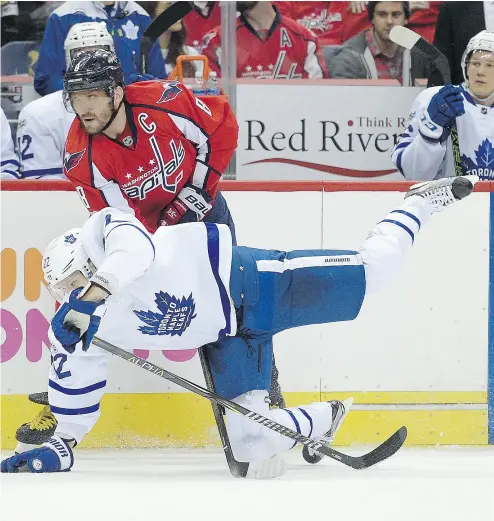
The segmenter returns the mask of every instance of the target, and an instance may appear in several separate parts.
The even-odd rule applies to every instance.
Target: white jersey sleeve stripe
[[[108,206],[116,208],[125,213],[129,213],[134,215],[134,211],[129,204],[126,198],[124,197],[118,184],[112,181],[108,181],[101,173],[95,164],[92,162],[92,183],[94,187],[99,190],[102,196],[108,205]]]
[[[261,260],[257,261],[257,268],[259,272],[272,272],[281,273],[288,270],[293,270],[302,268],[320,266],[333,267],[362,265],[362,261],[359,255],[346,254],[344,255],[309,257],[302,257],[291,259],[286,259],[285,261],[271,260]]]
[[[196,145],[197,153],[196,159],[198,162],[194,171],[193,180],[193,185],[203,188],[207,179],[207,175],[209,171],[209,164],[210,146],[208,137],[206,133],[192,121],[179,115],[168,113],[171,119],[187,139]]]

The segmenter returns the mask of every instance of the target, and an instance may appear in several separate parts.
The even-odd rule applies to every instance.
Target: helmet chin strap
[[[104,133],[105,129],[106,131],[112,123],[116,117],[124,101],[123,97],[117,108],[113,110],[112,114],[110,118],[103,128],[101,129],[100,133]]]
[[[488,102],[492,99],[494,105],[494,89],[489,95],[485,97],[481,97],[477,95],[474,94],[471,89],[468,80],[465,83],[466,89],[469,94],[476,100],[482,102]]]

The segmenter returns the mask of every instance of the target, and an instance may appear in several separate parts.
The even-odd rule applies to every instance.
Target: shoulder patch
[[[76,167],[80,162],[82,158],[85,153],[86,149],[81,150],[83,151],[76,152],[71,154],[71,153],[66,152],[64,156],[64,167],[66,171],[70,171],[71,169]]]
[[[172,82],[164,82],[163,84],[164,90],[160,98],[156,103],[165,103],[171,101],[177,97],[182,91],[178,84],[177,80]]]

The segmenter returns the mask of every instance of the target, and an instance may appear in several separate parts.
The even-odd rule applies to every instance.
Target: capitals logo
[[[485,139],[474,152],[475,158],[471,158],[465,154],[461,154],[461,167],[465,175],[477,175],[482,180],[494,180],[494,148],[492,144],[488,139]]]
[[[64,166],[66,171],[68,171],[77,166],[80,162],[86,150],[85,148],[84,150],[70,154],[70,153],[66,152],[64,156]]]
[[[148,325],[137,327],[140,332],[147,335],[160,335],[181,336],[196,316],[195,311],[195,304],[191,294],[187,297],[177,298],[161,291],[155,294],[156,298],[155,301],[158,307],[159,313],[154,312],[150,310],[146,311],[140,311],[134,310],[135,315],[143,322]]]
[[[177,97],[183,90],[178,86],[178,81],[172,81],[174,82],[163,83],[164,89],[163,93],[157,103],[165,103],[171,101]]]

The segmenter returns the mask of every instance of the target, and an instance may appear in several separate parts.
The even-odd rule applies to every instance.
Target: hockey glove
[[[159,223],[160,226],[167,226],[176,224],[202,221],[212,208],[211,199],[207,193],[203,190],[190,184],[186,184],[171,203],[162,211]]]
[[[1,462],[1,473],[8,473],[27,472],[36,473],[59,472],[68,471],[73,466],[74,460],[72,450],[67,441],[56,435],[54,435],[40,447],[11,457],[6,459]]]
[[[432,97],[427,109],[422,116],[419,125],[419,131],[425,138],[435,140],[441,139],[444,129],[452,125],[456,117],[465,114],[463,97],[460,88],[449,84],[443,87]]]
[[[98,302],[82,301],[77,298],[83,288],[79,288],[72,291],[68,301],[61,306],[51,321],[52,330],[56,338],[67,352],[73,353],[78,342],[82,340],[83,344],[82,349],[86,352],[91,342],[98,329],[101,319],[99,316],[94,315],[97,307],[105,301]]]

